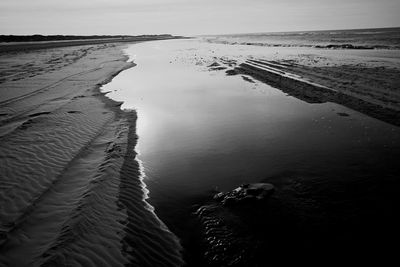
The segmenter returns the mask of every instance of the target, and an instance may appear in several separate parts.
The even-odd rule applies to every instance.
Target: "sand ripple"
[[[61,72],[39,75],[16,81],[7,81],[2,84],[10,91],[19,88],[13,97],[10,92],[2,99],[0,107],[0,163],[0,266],[114,266],[130,265],[137,266],[182,266],[179,242],[155,215],[151,206],[145,201],[146,191],[142,179],[143,175],[135,150],[137,136],[135,130],[136,112],[125,113],[119,110],[119,103],[107,99],[98,92],[99,85],[108,81],[111,76],[130,66],[121,55],[119,49],[107,47],[105,51],[93,49],[90,59],[86,57],[61,68]]]

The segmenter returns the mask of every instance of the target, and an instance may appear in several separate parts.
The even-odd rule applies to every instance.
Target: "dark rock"
[[[207,67],[211,67],[209,68],[213,67],[217,67],[222,66],[217,62],[215,62],[211,64]]]
[[[215,67],[209,69],[212,71],[218,71],[227,69],[227,68],[222,66],[220,67]]]
[[[265,212],[269,198],[274,191],[274,185],[267,183],[257,183],[253,184],[244,184],[233,190],[228,192],[221,192],[214,195],[213,200],[207,204],[199,207],[195,213],[201,224],[202,230],[202,237],[205,247],[205,252],[204,256],[207,261],[209,266],[253,266],[250,264],[254,259],[254,254],[257,248],[256,236],[259,232],[259,229],[254,229],[247,221],[258,221],[260,212],[262,212],[264,217],[269,217]]]
[[[221,192],[216,194],[215,194],[213,198],[214,200],[219,201],[223,200],[223,199],[226,194],[226,193]]]
[[[227,76],[233,76],[238,74],[238,72],[234,69],[230,69],[225,72]]]
[[[221,204],[229,206],[230,205],[240,204],[257,201],[262,201],[267,199],[274,191],[274,185],[267,183],[257,183],[253,184],[244,184],[237,188],[227,193],[219,193],[214,196],[214,200],[219,201]]]
[[[243,80],[244,80],[251,83],[255,83],[255,81],[250,78],[246,76],[244,76],[242,75]]]

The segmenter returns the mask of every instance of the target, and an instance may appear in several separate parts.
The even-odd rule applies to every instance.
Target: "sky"
[[[109,35],[122,34],[130,35],[167,33],[181,35],[222,34],[286,31],[319,30],[367,28],[392,27],[400,27],[400,0],[226,0],[0,0],[0,34],[65,34],[84,35],[105,34]]]

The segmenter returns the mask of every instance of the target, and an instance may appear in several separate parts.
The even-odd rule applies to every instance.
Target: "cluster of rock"
[[[196,213],[201,223],[206,251],[204,255],[210,266],[243,266],[252,261],[253,256],[257,243],[254,238],[252,230],[247,224],[245,219],[249,212],[259,205],[264,205],[274,191],[274,185],[266,183],[256,183],[254,184],[244,184],[237,188],[231,191],[218,193],[213,197],[213,201],[199,208]]]
[[[214,196],[214,200],[215,200],[226,206],[230,206],[240,204],[250,204],[256,201],[260,201],[265,200],[274,192],[274,185],[267,183],[257,183],[253,184],[244,184],[237,188],[229,192],[220,192]]]
[[[213,62],[213,63],[207,66],[211,72],[212,71],[225,70],[226,68],[226,67],[222,65],[217,62]]]

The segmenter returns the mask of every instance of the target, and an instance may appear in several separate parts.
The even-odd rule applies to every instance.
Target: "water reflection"
[[[348,179],[348,175],[362,177],[387,169],[385,176],[396,170],[395,158],[399,153],[400,136],[398,128],[376,120],[335,104],[309,104],[284,94],[280,91],[264,84],[251,84],[238,77],[228,77],[222,72],[208,72],[205,67],[216,56],[230,56],[239,60],[246,55],[244,48],[205,43],[194,40],[172,40],[131,45],[126,51],[136,62],[137,66],[120,74],[103,90],[112,92],[109,97],[125,101],[123,107],[136,109],[138,113],[138,127],[140,157],[145,167],[147,185],[150,191],[150,202],[157,208],[180,201],[186,197],[201,194],[216,187],[222,190],[228,190],[244,182],[253,182],[288,171],[297,175],[328,177],[332,179]],[[349,113],[348,117],[338,116],[338,112]],[[253,53],[261,53],[255,47]]]

